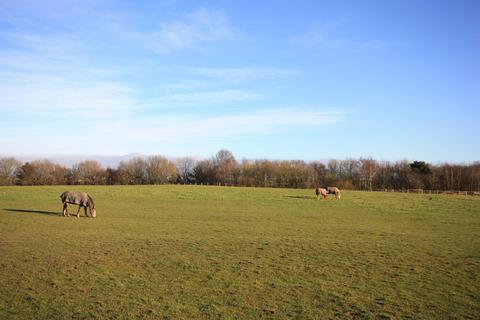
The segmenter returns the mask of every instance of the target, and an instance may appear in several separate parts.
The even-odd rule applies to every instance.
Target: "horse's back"
[[[336,187],[327,187],[327,191],[329,194],[333,194],[339,192],[339,189]]]
[[[87,193],[83,192],[69,191],[64,191],[60,196],[61,199],[63,203],[75,204],[85,206],[87,206],[89,198]]]
[[[315,190],[315,192],[317,196],[321,194],[321,195],[325,195],[327,194],[327,190],[325,188],[317,187]]]

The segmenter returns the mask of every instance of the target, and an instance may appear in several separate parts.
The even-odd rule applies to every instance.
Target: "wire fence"
[[[417,189],[390,189],[384,188],[386,189],[359,190],[361,189],[342,189],[340,190],[353,191],[378,192],[414,193],[423,194],[432,194],[455,195],[465,195],[480,196],[480,191],[469,191],[447,190],[439,190]],[[223,183],[198,183],[192,182],[194,183],[178,183],[184,185],[196,185],[213,186],[236,187],[253,187],[262,188],[266,186],[249,186],[251,185],[246,186],[233,184]],[[275,188],[281,188],[279,187],[269,186]]]
[[[463,195],[468,196],[466,195],[480,196],[480,191],[468,191],[446,190],[435,190],[415,189],[376,189],[370,191],[381,192],[392,192],[409,193],[430,194],[456,195]]]

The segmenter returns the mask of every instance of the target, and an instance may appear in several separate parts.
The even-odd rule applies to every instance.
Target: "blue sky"
[[[173,156],[211,156],[222,148],[231,150],[238,158],[300,159],[308,160],[370,156],[380,160],[423,160],[431,162],[468,162],[480,159],[480,1],[205,1],[21,1],[0,0],[0,154],[64,154],[119,155],[135,152]]]

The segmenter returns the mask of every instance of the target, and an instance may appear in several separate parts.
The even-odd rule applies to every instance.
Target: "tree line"
[[[430,164],[423,161],[379,161],[369,158],[338,160],[333,159],[326,162],[315,161],[289,160],[276,161],[264,159],[238,161],[229,150],[221,150],[209,159],[198,160],[188,157],[180,158],[173,161],[158,155],[145,158],[139,157],[120,162],[116,168],[104,168],[98,161],[89,160],[83,161],[70,167],[63,166],[47,160],[39,160],[23,163],[14,158],[0,158],[0,185],[96,185],[173,184],[177,183],[188,184],[220,185],[262,187],[311,188],[318,186],[336,186],[342,189],[369,190],[383,190],[388,189],[401,190],[410,189],[480,191],[480,161],[469,164]]]

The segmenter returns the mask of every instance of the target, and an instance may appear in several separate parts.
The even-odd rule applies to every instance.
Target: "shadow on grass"
[[[50,215],[61,216],[61,213],[57,212],[47,211],[34,210],[18,209],[8,209],[6,208],[3,210],[8,211],[14,212],[31,213],[35,213],[39,214]]]
[[[288,198],[299,199],[316,199],[316,197],[314,196],[284,196]]]

